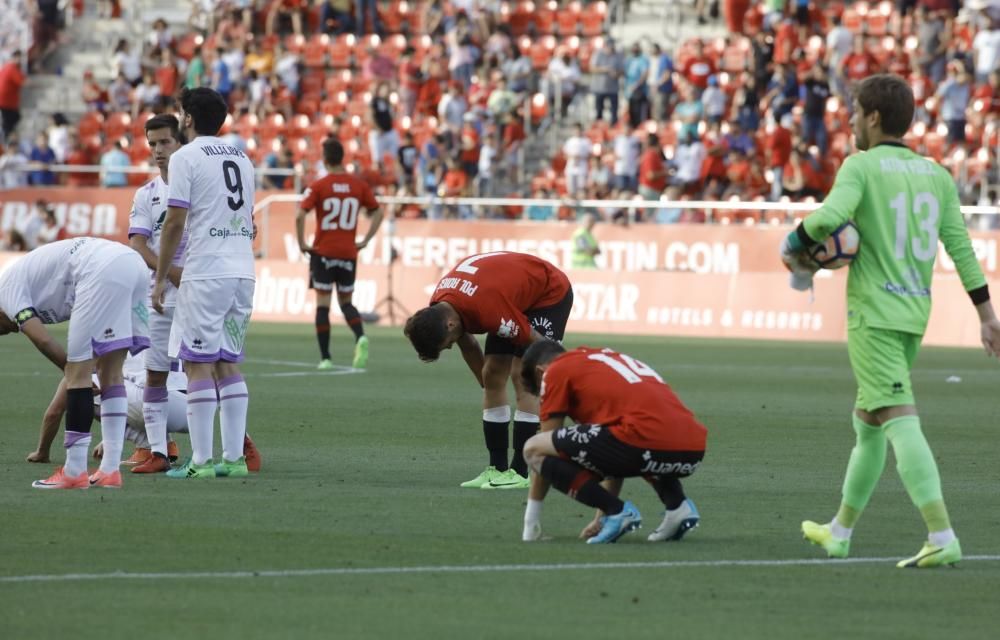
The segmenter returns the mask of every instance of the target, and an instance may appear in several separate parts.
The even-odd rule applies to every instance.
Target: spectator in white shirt
[[[582,124],[577,123],[574,128],[574,135],[564,143],[563,152],[566,157],[565,175],[567,192],[571,197],[582,197],[586,187],[588,164],[593,145],[589,138],[585,136]]]
[[[134,86],[138,84],[142,76],[142,72],[141,61],[139,55],[131,52],[129,42],[124,38],[119,40],[113,55],[113,68],[116,73],[123,73],[130,85]]]
[[[981,84],[987,82],[990,73],[1000,68],[1000,19],[995,18],[990,19],[988,15],[984,17],[990,22],[989,27],[981,29],[973,41],[973,56],[975,63],[976,84]]]
[[[696,136],[683,132],[674,155],[673,164],[676,170],[671,183],[680,187],[687,188],[700,181],[702,165],[706,156],[706,148]]]
[[[10,189],[28,186],[28,174],[24,169],[29,161],[19,148],[19,141],[15,133],[7,137],[7,143],[0,158],[0,189]]]
[[[720,123],[723,119],[726,112],[727,102],[727,98],[725,93],[719,86],[718,76],[713,75],[708,78],[708,85],[702,94],[701,98],[706,118],[709,123]]]
[[[613,139],[614,167],[613,165],[615,188],[619,190],[636,191],[638,187],[638,167],[641,150],[641,142],[634,134],[634,129],[626,122],[621,132]]]
[[[48,130],[48,142],[49,146],[54,152],[56,161],[59,163],[65,162],[69,149],[69,132],[68,121],[62,113],[54,113],[51,118],[51,124]]]
[[[562,116],[566,116],[569,107],[576,93],[581,77],[580,69],[577,62],[572,56],[568,49],[564,49],[561,55],[555,56],[551,60],[546,73],[546,95],[552,104],[556,104],[557,91],[559,92],[562,108]]]

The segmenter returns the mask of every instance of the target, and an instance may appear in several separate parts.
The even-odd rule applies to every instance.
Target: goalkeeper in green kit
[[[852,220],[860,232],[861,247],[849,270],[847,289],[848,353],[858,389],[853,420],[856,441],[848,463],[839,510],[830,523],[802,522],[803,535],[835,558],[847,557],[852,531],[875,488],[885,466],[888,444],[893,447],[901,480],[930,531],[921,551],[896,566],[921,568],[956,564],[961,558],[961,547],[953,530],[943,498],[938,470],[931,450],[922,432],[909,377],[930,313],[931,282],[939,241],[943,243],[980,318],[982,344],[989,355],[1000,356],[1000,323],[994,313],[984,275],[976,259],[960,210],[956,186],[945,169],[905,147],[901,140],[913,120],[914,96],[906,81],[895,75],[871,75],[857,85],[851,123],[858,151],[844,162],[822,207],[810,215],[782,242],[782,260],[791,271],[794,288],[809,289],[815,269],[805,251],[826,239],[845,222]]]

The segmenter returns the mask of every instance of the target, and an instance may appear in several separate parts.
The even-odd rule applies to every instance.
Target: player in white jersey
[[[153,309],[162,312],[172,258],[180,244],[185,227],[188,235],[187,252],[178,296],[175,322],[181,341],[179,355],[188,374],[188,421],[193,457],[180,468],[169,471],[168,477],[193,478],[249,475],[243,452],[249,392],[239,368],[252,308],[255,279],[253,247],[254,166],[242,151],[217,137],[227,115],[227,105],[221,95],[209,88],[184,89],[180,97],[182,129],[191,141],[170,157],[168,211],[162,230],[153,296]],[[221,464],[213,465],[214,415],[219,408],[223,452]]]
[[[186,238],[186,233],[182,237],[169,269],[162,313],[155,310],[150,302],[150,348],[144,353],[146,369],[144,408],[144,421],[149,447],[138,447],[125,464],[132,467],[132,473],[157,473],[169,470],[166,414],[168,396],[166,384],[171,362],[168,353],[168,346],[183,266]],[[168,195],[168,165],[171,155],[184,144],[177,118],[169,113],[151,117],[144,126],[147,141],[160,174],[136,192],[131,213],[128,233],[130,246],[140,254],[150,269],[155,272],[160,246],[161,229],[166,216]]]
[[[0,335],[20,331],[51,361],[65,372],[67,410],[65,435],[66,461],[50,478],[34,482],[33,487],[45,489],[75,489],[95,486],[116,488],[121,486],[120,463],[126,423],[127,403],[121,368],[128,351],[137,352],[149,347],[147,309],[148,271],[140,256],[134,251],[120,244],[98,238],[76,238],[52,243],[36,249],[9,266],[0,278]],[[97,365],[103,394],[101,403],[102,429],[106,453],[98,471],[88,477],[87,460],[94,409],[90,376]],[[43,325],[68,321],[69,325],[66,349],[53,339]]]

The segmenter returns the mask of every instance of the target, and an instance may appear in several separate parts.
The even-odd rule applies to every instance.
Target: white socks
[[[541,516],[543,501],[528,498],[524,516],[524,526],[522,536],[522,540],[526,542],[535,541],[541,538]]]
[[[143,394],[143,415],[146,433],[149,443],[149,448],[154,452],[167,456],[167,419],[166,415],[168,396],[167,387],[146,387]]]
[[[928,533],[928,541],[932,544],[939,547],[943,547],[957,539],[953,530],[951,528],[941,531]]]
[[[188,386],[187,407],[188,426],[192,450],[192,464],[201,465],[208,463],[213,457],[213,442],[215,415],[218,403],[215,381],[211,379],[191,381]]]
[[[89,433],[70,431],[66,430],[64,437],[64,445],[66,452],[66,460],[64,464],[64,475],[71,477],[76,477],[88,471],[87,462],[88,455],[91,442],[91,434]]]
[[[843,526],[834,518],[830,524],[832,536],[839,539],[850,539],[853,532],[853,528],[847,528]]]
[[[101,399],[101,427],[104,452],[99,471],[110,474],[118,471],[120,466],[124,441],[128,406],[125,386],[120,384],[111,386],[102,390]]]
[[[234,462],[243,456],[244,440],[246,432],[246,425],[249,397],[247,386],[242,375],[237,374],[220,380],[218,384],[220,403],[220,417],[223,452],[224,461]]]

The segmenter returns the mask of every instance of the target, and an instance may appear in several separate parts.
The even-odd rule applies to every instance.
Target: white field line
[[[246,361],[247,363],[280,366],[303,367],[313,369],[316,367],[317,362],[290,361],[286,360],[248,358]]]
[[[0,583],[66,582],[116,580],[174,580],[178,579],[289,578],[336,576],[455,573],[489,573],[535,571],[662,569],[737,567],[767,567],[812,566],[836,567],[851,564],[885,564],[891,567],[901,558],[893,557],[860,557],[839,560],[823,559],[787,559],[679,561],[573,563],[551,564],[471,565],[450,565],[399,567],[321,568],[317,569],[196,572],[171,572],[147,573],[131,572],[51,574],[0,576]],[[1000,555],[977,555],[964,557],[962,562],[1000,562]]]
[[[254,377],[269,377],[273,378],[290,377],[321,376],[331,376],[357,374],[364,373],[364,369],[345,368],[330,370],[322,371],[300,371],[267,373],[244,373],[245,376]]]

